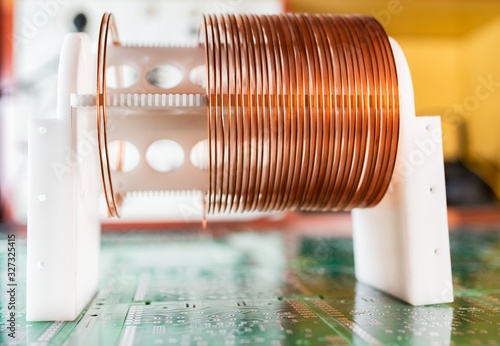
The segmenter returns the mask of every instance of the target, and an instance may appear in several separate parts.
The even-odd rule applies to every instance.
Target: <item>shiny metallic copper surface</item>
[[[388,188],[395,165],[399,134],[399,102],[397,72],[389,40],[382,26],[373,17],[299,14],[267,15],[205,15],[200,31],[200,43],[205,49],[207,91],[208,165],[208,183],[206,212],[227,212],[291,210],[349,210],[353,208],[374,206],[381,200]],[[114,193],[108,153],[106,98],[106,55],[109,35],[114,45],[120,44],[112,14],[104,14],[100,29],[97,59],[96,113],[99,156],[104,194],[110,216],[119,216],[118,207],[122,198]],[[119,147],[116,168],[121,171],[123,147]]]
[[[206,15],[201,29],[207,54],[207,84],[210,158],[209,167],[210,183],[208,191],[209,212],[291,210],[347,210],[357,207],[369,207],[378,203],[387,190],[395,163],[399,131],[399,99],[396,68],[388,37],[379,23],[372,17],[298,14],[270,15]]]
[[[107,133],[106,90],[106,61],[108,40],[108,36],[111,36],[112,44],[119,44],[118,34],[113,15],[106,12],[102,18],[98,41],[97,64],[96,89],[96,122],[98,138],[98,143],[99,159],[101,171],[101,176],[106,204],[107,204],[108,216],[114,216],[119,217],[118,205],[121,200],[121,196],[115,196],[113,188],[109,157]],[[118,157],[117,166],[121,171],[122,161],[121,148]]]

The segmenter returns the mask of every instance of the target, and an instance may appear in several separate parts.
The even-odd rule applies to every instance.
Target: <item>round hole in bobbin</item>
[[[173,88],[179,84],[183,80],[183,75],[181,71],[176,67],[172,65],[165,64],[163,65],[159,65],[148,71],[146,75],[146,80],[152,85],[160,88],[167,89]]]
[[[190,160],[193,165],[197,168],[201,170],[207,170],[208,168],[208,142],[206,139],[200,141],[195,144],[191,150],[190,155]]]
[[[164,173],[173,171],[181,166],[184,161],[184,152],[181,146],[176,142],[171,140],[165,139],[161,139],[151,144],[147,150],[146,155],[146,160],[151,167],[155,170],[159,172]]]
[[[203,88],[207,87],[206,86],[206,68],[204,65],[200,65],[194,68],[193,68],[189,74],[189,78],[192,83]]]
[[[116,140],[108,143],[108,151],[111,171],[127,173],[133,171],[138,165],[140,161],[140,154],[137,148],[131,143],[127,141],[121,140]]]
[[[115,89],[122,89],[127,88],[133,85],[137,81],[138,77],[138,73],[136,69],[129,65],[121,64],[111,66],[106,69],[106,83],[107,87]]]

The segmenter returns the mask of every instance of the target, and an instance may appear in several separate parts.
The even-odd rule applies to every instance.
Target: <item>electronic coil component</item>
[[[342,210],[376,205],[386,192],[395,166],[399,125],[399,103],[396,67],[389,40],[380,24],[374,18],[361,16],[309,15],[206,15],[200,33],[200,46],[204,48],[206,79],[200,82],[206,86],[208,130],[208,187],[206,193],[208,212],[287,210]],[[108,35],[112,40],[111,46],[119,46],[113,16],[106,14],[101,26],[97,68],[97,124],[101,171],[105,197],[110,215],[118,216],[116,199],[123,198],[124,191],[114,194],[107,143],[106,64]],[[201,49],[193,49],[191,56],[202,53]],[[148,112],[141,107],[136,113]]]
[[[352,210],[357,278],[414,305],[448,302],[453,299],[450,267],[440,123],[437,117],[415,117],[410,73],[402,51],[374,18],[362,16],[292,14],[280,15],[205,15],[199,31],[199,44],[192,46],[155,46],[121,45],[112,14],[105,14],[101,26],[96,60],[86,34],[72,34],[66,39],[61,55],[58,114],[56,118],[33,120],[30,125],[30,165],[30,201],[28,257],[28,319],[71,319],[77,316],[96,290],[99,241],[98,199],[103,194],[109,216],[121,216],[120,207],[130,195],[139,191],[199,191],[206,212],[213,214],[299,210],[323,211]],[[137,163],[128,168],[127,144],[136,148]],[[175,163],[175,150],[196,158]],[[44,238],[50,232],[59,239],[59,245],[47,245]],[[65,165],[68,150],[77,152],[75,164]],[[79,148],[88,142],[92,145],[85,153]],[[35,196],[43,193],[46,197],[43,202]],[[125,67],[131,67],[134,73],[128,74]],[[45,298],[39,299],[40,286]],[[153,151],[162,148],[156,158]],[[51,297],[58,301],[55,309]]]

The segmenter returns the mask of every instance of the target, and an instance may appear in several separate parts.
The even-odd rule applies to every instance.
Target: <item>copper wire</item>
[[[318,198],[321,194],[322,187],[331,175],[332,161],[332,145],[333,135],[331,118],[327,116],[331,106],[331,97],[333,89],[330,76],[334,76],[331,67],[332,63],[330,55],[328,53],[329,47],[324,29],[317,16],[311,16],[310,24],[313,36],[314,34],[315,43],[318,53],[319,68],[320,74],[319,80],[322,81],[321,87],[321,91],[319,99],[318,112],[322,115],[321,124],[318,120],[323,136],[320,143],[323,145],[320,161],[321,164],[318,178],[323,182],[317,184],[312,196],[308,196],[308,203],[303,207],[311,208],[313,204],[313,197]]]
[[[204,28],[208,55],[216,58],[207,61],[209,102],[209,152],[215,155],[209,164],[211,183],[208,192],[211,211],[259,211],[300,209],[309,210],[342,210],[376,205],[386,192],[394,168],[399,130],[399,100],[396,68],[389,40],[381,25],[372,17],[354,16],[288,14],[284,15],[244,15],[206,16]]]
[[[371,71],[371,77],[368,73],[364,73],[367,80],[367,89],[368,93],[366,101],[365,116],[369,119],[367,124],[368,128],[366,149],[365,150],[368,154],[365,158],[365,163],[364,170],[362,174],[373,177],[375,173],[375,169],[377,160],[377,153],[373,148],[377,147],[380,141],[379,130],[379,122],[377,117],[381,103],[377,96],[376,89],[377,85],[381,79],[379,68],[373,62],[373,57],[377,56],[372,44],[371,37],[367,34],[363,24],[359,28],[360,31],[355,31],[360,45],[357,49],[363,58],[363,65],[366,71]],[[354,196],[350,206],[360,205],[365,199],[366,193],[374,179],[363,179],[358,187],[357,196]],[[359,19],[356,17],[351,17],[352,23],[356,23]]]
[[[348,47],[349,61],[351,65],[353,73],[353,93],[355,98],[350,98],[351,103],[349,107],[350,114],[349,118],[352,122],[350,129],[349,136],[353,141],[352,145],[353,151],[353,159],[350,163],[349,174],[346,178],[346,182],[341,184],[344,189],[339,192],[339,199],[337,203],[339,209],[346,209],[346,201],[351,199],[359,183],[359,179],[361,174],[362,160],[366,151],[361,150],[365,137],[362,110],[364,105],[363,98],[366,88],[362,81],[362,76],[366,75],[363,62],[360,58],[359,41],[357,36],[353,35],[351,23],[346,17],[338,17],[339,21],[343,22],[344,34],[344,39],[350,43]]]
[[[113,16],[109,13],[105,13],[102,18],[98,41],[97,64],[96,91],[96,121],[98,140],[98,144],[99,158],[104,195],[108,211],[108,216],[114,216],[119,217],[118,206],[121,198],[114,193],[110,166],[108,146],[107,131],[106,90],[106,63],[108,39],[108,35],[111,35],[113,45],[119,45],[118,34]],[[121,170],[121,155],[118,155],[119,159],[118,166]]]
[[[372,17],[353,16],[289,14],[283,15],[226,15],[205,15],[200,32],[200,44],[205,47],[208,139],[208,191],[204,204],[207,212],[291,210],[346,210],[377,205],[387,190],[395,164],[399,134],[399,102],[397,72],[389,40],[381,25]],[[119,216],[118,207],[122,197],[114,194],[108,151],[106,99],[106,55],[109,34],[114,45],[120,44],[113,16],[106,12],[101,23],[97,59],[96,111],[99,157],[104,194],[109,216]],[[123,143],[119,143],[117,169],[122,170]]]

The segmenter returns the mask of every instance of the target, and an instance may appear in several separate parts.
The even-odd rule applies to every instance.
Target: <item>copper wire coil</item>
[[[228,123],[230,131],[230,147],[228,151],[230,156],[229,156],[228,160],[230,167],[237,167],[238,163],[238,132],[234,127],[237,123],[236,119],[237,115],[236,112],[231,112],[228,117]],[[236,91],[236,86],[238,83],[238,74],[227,69],[228,86],[229,94],[234,95]],[[228,176],[227,191],[234,191],[238,187],[235,174],[231,174]],[[227,50],[227,58],[229,63],[237,69],[236,63],[237,57],[237,52],[234,50]],[[233,25],[228,24],[226,31],[226,44],[230,44],[230,40],[235,35],[234,31],[235,29]],[[226,202],[229,210],[231,210],[234,202],[232,197],[226,191]],[[235,104],[235,99],[232,103],[232,98],[229,98],[228,109],[238,109],[239,104]],[[232,23],[228,15],[224,15],[224,23]]]
[[[229,15],[205,15],[200,34],[201,43],[205,48],[208,109],[207,118],[209,147],[208,152],[208,186],[206,206],[208,212],[290,210],[347,210],[357,207],[369,207],[378,203],[387,190],[395,164],[399,133],[399,100],[396,68],[389,40],[380,24],[372,17],[298,14],[265,16]],[[119,44],[116,28],[111,14],[105,14],[101,25],[98,50],[96,103],[99,156],[104,193],[110,216],[119,216],[118,207],[122,198],[114,193],[110,168],[107,139],[106,88],[106,51],[110,34],[113,44]],[[119,153],[116,167],[121,170],[123,156]]]
[[[291,75],[289,89],[290,97],[289,104],[284,106],[285,110],[278,110],[278,123],[281,117],[289,117],[291,129],[290,133],[289,142],[285,141],[283,145],[283,152],[286,154],[290,148],[294,149],[294,154],[284,159],[282,167],[287,174],[288,178],[286,183],[280,179],[277,191],[277,210],[282,210],[287,205],[291,205],[291,209],[295,207],[292,203],[296,202],[298,192],[300,188],[300,176],[302,172],[303,165],[302,161],[304,149],[304,145],[307,140],[307,135],[303,120],[301,96],[304,92],[303,88],[302,73],[302,60],[298,54],[296,42],[296,36],[287,17],[277,17],[275,22],[279,23],[282,27],[284,35],[284,55],[288,56],[288,70],[282,71],[285,75],[289,73]],[[287,172],[286,165],[293,164],[293,170]],[[285,109],[288,105],[288,111]]]
[[[106,64],[108,37],[110,35],[112,39],[112,44],[119,45],[118,32],[112,14],[106,12],[102,18],[98,41],[96,88],[96,124],[98,140],[98,148],[101,177],[105,199],[108,211],[108,216],[113,216],[120,217],[118,207],[122,197],[115,195],[113,187],[112,178],[109,160],[109,155],[107,133],[106,89]],[[117,169],[121,171],[122,165],[122,155],[118,155]],[[118,151],[122,151],[121,147]]]
[[[270,162],[275,162],[275,165],[267,164],[267,181],[268,183],[264,192],[265,198],[259,201],[257,209],[268,208],[275,194],[273,194],[273,186],[278,178],[277,175],[281,173],[277,168],[282,167],[283,155],[280,145],[284,139],[284,130],[285,122],[276,122],[277,111],[282,100],[277,97],[285,93],[280,90],[285,82],[279,79],[283,69],[283,63],[279,56],[279,45],[275,38],[276,34],[276,29],[274,24],[270,21],[268,17],[258,17],[261,22],[262,27],[269,42],[270,49],[267,50],[269,71],[271,79],[268,82],[269,98],[268,105],[274,104],[276,106],[272,108],[273,117],[268,117],[267,125],[268,129],[267,133],[269,142],[268,149],[268,155]],[[278,78],[279,82],[273,83]]]
[[[367,152],[363,146],[363,142],[365,138],[363,119],[363,99],[366,88],[362,82],[362,78],[366,73],[362,73],[364,65],[358,54],[360,50],[356,48],[360,46],[356,35],[352,35],[351,28],[351,22],[343,17],[337,19],[345,25],[340,27],[343,31],[341,34],[343,40],[350,43],[348,46],[348,61],[352,75],[351,93],[357,93],[355,100],[350,97],[348,107],[348,119],[351,121],[348,135],[351,140],[349,141],[353,155],[353,160],[347,163],[346,169],[347,175],[344,175],[344,180],[340,183],[341,188],[334,203],[341,209],[345,209],[345,202],[353,197],[354,190],[357,188],[362,169],[362,160]]]
[[[381,141],[380,152],[384,158],[381,161],[381,167],[374,183],[373,184],[374,188],[371,197],[367,201],[367,205],[375,204],[382,198],[386,188],[388,187],[390,180],[390,176],[387,175],[387,170],[395,165],[391,161],[391,157],[396,155],[396,148],[393,144],[398,142],[394,140],[394,127],[399,128],[399,124],[396,124],[399,118],[395,119],[393,110],[396,106],[399,109],[398,105],[394,103],[392,96],[394,81],[396,77],[395,69],[391,64],[392,51],[388,50],[381,35],[374,35],[375,39],[371,40],[379,48],[378,52],[383,58],[384,63],[383,63],[386,82],[382,85],[386,88],[382,94],[386,105],[385,109],[388,109],[388,120],[385,124],[386,126],[384,134]],[[382,188],[377,189],[381,184]],[[392,173],[392,168],[390,172]]]
[[[324,187],[318,186],[319,190],[316,195],[316,200],[320,201],[324,201],[328,191],[328,187],[332,185],[331,181],[336,178],[336,172],[334,169],[337,165],[339,157],[336,146],[335,138],[338,138],[339,134],[340,126],[338,126],[338,121],[341,117],[333,118],[329,116],[338,106],[338,100],[334,92],[339,89],[338,85],[341,81],[340,77],[340,68],[339,64],[334,57],[338,54],[336,41],[331,37],[332,33],[329,29],[326,16],[313,16],[312,18],[318,20],[318,36],[324,40],[317,46],[322,48],[325,59],[325,66],[323,75],[328,81],[328,92],[325,94],[326,106],[323,111],[326,121],[329,125],[325,124],[325,129],[328,136],[327,143],[328,143],[324,174],[322,174]],[[338,78],[333,78],[334,75]]]
[[[331,101],[331,97],[318,97],[318,106],[317,111],[321,116],[321,121],[317,123],[319,128],[322,133],[322,138],[320,142],[323,146],[319,158],[321,164],[318,173],[318,179],[322,179],[324,184],[331,177],[333,145],[333,133],[331,129],[332,124],[329,116]],[[317,16],[310,16],[311,31],[314,38],[318,56],[319,80],[322,81],[320,95],[332,95],[333,87],[330,76],[333,76],[331,55],[328,53],[329,45],[326,39],[326,33]],[[318,183],[308,196],[304,208],[311,208],[314,201],[314,195],[317,200],[322,191],[322,184]]]
[[[366,162],[372,162],[371,151],[366,149],[369,147],[368,137],[368,133],[370,122],[367,124],[361,124],[360,135],[358,136],[361,140],[360,147],[360,154],[357,159],[357,165],[356,170],[353,175],[354,182],[350,185],[355,188],[346,193],[345,196],[347,200],[351,199],[350,204],[345,205],[345,199],[343,199],[339,202],[342,208],[349,208],[358,204],[361,197],[362,187],[359,186],[361,177],[363,172],[363,165],[361,160],[366,160]],[[370,58],[369,54],[360,49],[355,48],[352,55],[358,60],[356,66],[359,70],[360,82],[362,85],[360,99],[361,105],[357,105],[362,109],[368,106],[368,112],[370,112],[370,95],[365,94],[367,90],[372,90],[373,88],[372,78],[369,77],[366,71],[369,69],[368,60]],[[363,46],[362,39],[360,39],[360,33],[357,32],[355,25],[348,25],[347,28],[349,31],[351,40],[354,42],[357,47]],[[368,113],[364,116],[370,117],[374,117]],[[361,153],[367,153],[371,156],[361,155]],[[353,23],[358,18],[354,18]]]
[[[365,115],[369,117],[369,133],[373,134],[367,138],[367,151],[369,155],[366,159],[367,166],[365,168],[365,174],[372,177],[376,172],[376,164],[378,160],[377,151],[373,149],[378,147],[380,143],[380,108],[382,104],[380,98],[383,92],[379,92],[377,97],[374,95],[368,95]],[[355,36],[359,38],[360,47],[364,47],[366,49],[357,49],[363,58],[363,65],[367,71],[371,71],[372,75],[364,74],[367,76],[368,90],[372,90],[376,91],[380,84],[376,81],[382,81],[381,71],[374,62],[374,57],[378,56],[372,44],[371,37],[362,33],[365,31],[356,31],[356,26],[354,26]],[[358,189],[358,199],[354,198],[350,205],[357,205],[359,201],[365,200],[366,193],[375,179],[368,180],[364,179]],[[351,19],[354,24],[359,19],[355,17]]]
[[[399,103],[396,68],[388,38],[380,24],[370,17],[357,16],[311,15],[294,14],[267,16],[243,15],[206,16],[204,29],[206,38],[207,60],[207,92],[209,103],[210,184],[208,194],[210,212],[299,209],[316,210],[338,210],[372,206],[379,202],[387,189],[394,168],[399,130]]]
[[[334,101],[334,107],[328,111],[327,116],[331,117],[332,113],[337,115],[333,117],[334,125],[334,131],[332,147],[333,153],[333,164],[331,177],[329,183],[324,186],[323,205],[323,209],[332,209],[328,205],[332,198],[339,195],[339,185],[345,170],[345,162],[348,148],[344,148],[343,143],[339,139],[347,137],[348,124],[346,121],[346,116],[345,112],[346,106],[346,98],[342,96],[345,93],[348,86],[348,80],[349,72],[347,62],[344,56],[344,46],[346,42],[342,41],[340,34],[335,24],[330,22],[330,16],[324,17],[325,23],[324,28],[330,41],[331,55],[335,69],[333,74],[334,84],[334,89],[333,93]]]
[[[328,131],[327,131],[324,107],[324,100],[322,95],[326,95],[325,80],[322,76],[321,70],[327,68],[322,62],[325,58],[321,51],[324,47],[318,40],[320,39],[317,34],[319,30],[313,17],[308,15],[308,21],[304,20],[304,17],[298,17],[301,22],[302,30],[308,32],[312,51],[311,57],[312,57],[315,74],[315,85],[319,92],[315,95],[314,102],[314,115],[313,122],[316,133],[316,139],[315,154],[313,162],[313,167],[312,176],[306,189],[309,192],[303,196],[301,203],[304,209],[309,208],[313,202],[314,198],[317,194],[317,189],[320,185],[318,182],[324,175],[326,164],[321,164],[327,149],[325,145],[329,143],[323,139]]]

